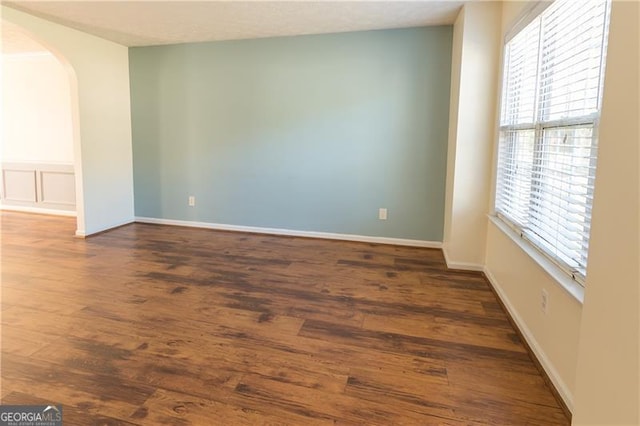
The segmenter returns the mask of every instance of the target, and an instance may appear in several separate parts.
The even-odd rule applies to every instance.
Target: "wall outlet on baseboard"
[[[379,220],[387,220],[387,209],[385,208],[379,208]]]
[[[188,199],[188,204],[190,207],[194,207],[195,205],[195,196],[189,196]]]
[[[541,308],[542,312],[546,315],[548,311],[549,303],[549,295],[547,290],[546,289],[542,289],[541,294]]]

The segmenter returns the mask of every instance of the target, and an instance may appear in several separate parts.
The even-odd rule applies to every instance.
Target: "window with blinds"
[[[589,242],[592,201],[597,155],[597,130],[601,106],[610,4],[610,0],[557,0],[505,43],[495,208],[496,214],[579,282],[584,285]]]

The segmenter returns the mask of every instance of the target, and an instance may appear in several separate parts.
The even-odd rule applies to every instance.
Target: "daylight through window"
[[[583,285],[586,273],[597,150],[597,131],[601,106],[610,4],[609,0],[557,0],[524,28],[506,42],[503,76],[495,210],[497,215]]]

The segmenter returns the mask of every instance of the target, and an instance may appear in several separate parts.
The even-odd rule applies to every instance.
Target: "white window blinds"
[[[498,216],[510,224],[525,238],[569,273],[578,282],[585,283],[597,149],[597,129],[601,102],[610,4],[608,0],[557,0],[506,43],[505,48],[495,209]]]

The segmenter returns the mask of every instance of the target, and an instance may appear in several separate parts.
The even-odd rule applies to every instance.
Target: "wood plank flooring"
[[[74,238],[74,219],[2,212],[1,399],[2,404],[55,403],[63,405],[65,425],[276,425],[355,425],[569,425],[567,420],[481,274],[447,270],[440,250],[261,235],[139,224],[132,224],[84,240]]]

